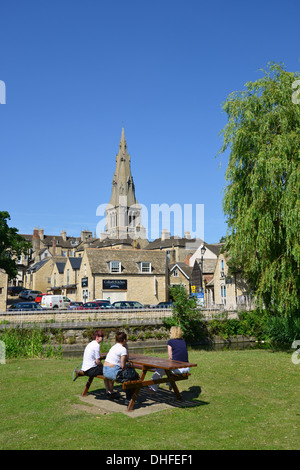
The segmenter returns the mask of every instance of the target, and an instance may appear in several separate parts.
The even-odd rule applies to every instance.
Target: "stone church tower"
[[[119,151],[116,157],[116,169],[113,177],[111,198],[106,210],[106,223],[105,232],[101,234],[100,238],[124,239],[129,238],[133,239],[140,238],[146,238],[146,233],[145,229],[141,224],[141,207],[138,203],[135,196],[135,188],[133,179],[131,173],[130,160],[130,156],[127,151],[127,144],[125,138],[124,128],[123,127],[119,147]]]

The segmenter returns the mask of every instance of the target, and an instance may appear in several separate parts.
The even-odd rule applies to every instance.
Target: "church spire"
[[[137,203],[135,195],[135,189],[133,180],[131,172],[130,161],[130,156],[127,151],[127,145],[125,137],[124,127],[122,127],[122,131],[121,138],[119,145],[119,151],[116,157],[116,169],[113,177],[112,188],[112,192],[110,202],[111,205],[118,206],[120,203],[120,196],[122,199],[127,198],[127,207]]]
[[[122,127],[121,139],[119,145],[119,151],[116,157],[116,168],[113,177],[111,198],[106,210],[106,223],[105,232],[100,235],[100,239],[108,238],[119,239],[123,239],[128,237],[133,239],[138,238],[146,238],[146,233],[145,228],[141,224],[141,207],[138,203],[135,196],[135,188],[131,172],[130,163],[130,156],[127,151],[127,143],[126,143],[124,127]]]

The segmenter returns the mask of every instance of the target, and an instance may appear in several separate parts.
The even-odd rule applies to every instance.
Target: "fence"
[[[12,311],[0,312],[0,325],[20,325],[33,323],[37,324],[41,323],[58,324],[66,323],[73,324],[92,322],[119,322],[128,323],[134,320],[146,321],[152,323],[156,321],[161,322],[164,318],[168,318],[172,317],[172,309],[152,309],[147,309],[93,310],[66,310]],[[238,318],[237,312],[221,312],[215,309],[199,310],[199,316],[208,321],[213,319],[234,318]]]
[[[28,311],[0,312],[0,324],[16,324],[21,325],[25,323],[71,323],[103,321],[121,321],[125,323],[131,320],[144,319],[152,322],[156,320],[161,321],[163,318],[172,317],[172,309],[156,309],[138,310],[134,309],[114,310],[106,309],[108,310],[62,310]]]

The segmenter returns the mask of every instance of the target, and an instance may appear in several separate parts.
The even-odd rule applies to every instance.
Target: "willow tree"
[[[300,100],[295,99],[295,94],[300,83],[298,73],[287,72],[283,65],[273,63],[268,65],[261,78],[256,81],[247,83],[243,91],[231,93],[222,106],[228,117],[228,122],[222,131],[223,143],[220,153],[229,152],[223,203],[223,209],[227,219],[227,235],[225,247],[232,265],[243,272],[255,294],[259,306],[264,306],[276,312],[290,314],[300,312],[300,280],[299,276],[300,258],[299,236],[300,230]]]

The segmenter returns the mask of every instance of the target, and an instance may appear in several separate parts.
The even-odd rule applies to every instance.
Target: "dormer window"
[[[110,272],[113,273],[120,273],[121,271],[121,262],[119,261],[110,261]]]
[[[141,262],[140,265],[140,272],[143,273],[151,273],[151,262]]]

